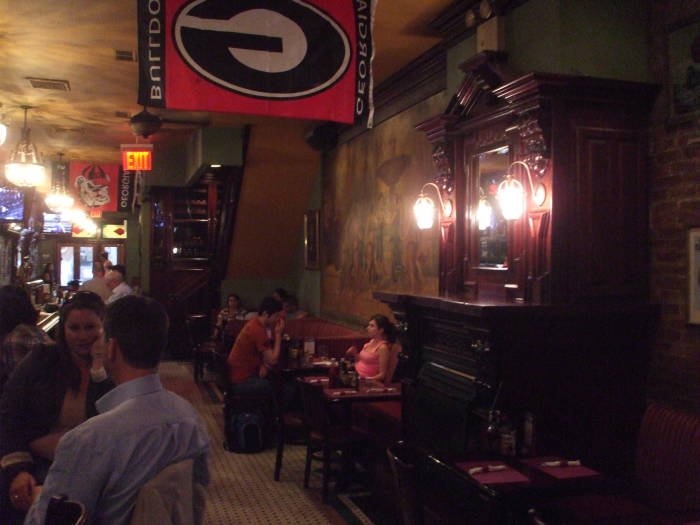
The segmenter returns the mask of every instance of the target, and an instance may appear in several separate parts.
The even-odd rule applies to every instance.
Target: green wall
[[[300,308],[315,316],[320,314],[321,281],[320,270],[308,270],[304,268],[303,224],[297,233],[298,237],[298,247],[289,277],[283,280],[267,279],[230,279],[222,281],[221,290],[221,303],[223,304],[228,294],[235,293],[241,297],[247,309],[255,309],[264,296],[270,295],[275,288],[282,288],[297,296]],[[308,209],[321,209],[321,176],[319,172],[315,179],[309,202]]]
[[[601,2],[597,0],[530,0],[507,14],[505,23],[508,66],[515,70],[524,73],[532,71],[611,78],[634,81],[648,81],[648,28],[649,12],[648,3],[635,0],[617,0],[613,2]],[[464,76],[458,66],[476,53],[476,38],[472,36],[450,49],[447,56],[447,83],[448,93],[453,94]]]

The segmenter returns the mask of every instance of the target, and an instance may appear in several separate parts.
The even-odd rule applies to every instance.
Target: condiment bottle
[[[340,388],[340,383],[339,377],[340,371],[339,364],[335,358],[333,358],[330,365],[328,374],[329,378],[329,388]]]

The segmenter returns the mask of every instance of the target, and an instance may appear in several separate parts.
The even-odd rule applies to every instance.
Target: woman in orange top
[[[346,353],[346,356],[356,358],[356,363],[355,368],[360,377],[372,380],[383,381],[391,378],[386,378],[389,367],[391,356],[391,347],[396,340],[396,328],[385,315],[377,314],[371,317],[367,326],[368,335],[372,338],[365,345],[358,354],[356,347],[350,347]]]

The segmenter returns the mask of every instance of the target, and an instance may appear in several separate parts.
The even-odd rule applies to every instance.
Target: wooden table
[[[566,507],[557,503],[570,497],[600,493],[608,490],[606,477],[584,466],[542,467],[543,462],[563,459],[554,457],[522,458],[490,458],[456,462],[444,461],[434,456],[428,456],[429,461],[418,470],[440,471],[444,484],[442,492],[447,488],[455,496],[462,499],[465,507],[458,512],[464,515],[470,515],[471,519],[482,519],[484,523],[503,525],[530,523],[527,511],[532,508],[549,512],[547,523],[566,522]],[[471,470],[480,468],[481,472]]]

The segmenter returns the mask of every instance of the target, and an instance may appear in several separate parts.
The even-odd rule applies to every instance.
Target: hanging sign
[[[102,226],[102,239],[126,239],[127,235],[126,220],[121,224],[106,224]]]
[[[135,196],[135,181],[136,173],[131,171],[122,171],[119,176],[118,191],[118,202],[117,211],[129,213],[133,211]]]
[[[95,238],[97,235],[97,229],[92,227],[87,227],[86,225],[78,224],[73,224],[71,228],[71,233],[72,237],[79,238]]]
[[[101,164],[77,162],[71,162],[69,169],[69,190],[75,199],[75,205],[88,211],[91,217],[100,217],[103,211],[117,211],[117,186],[119,170],[119,164]]]
[[[121,144],[122,162],[122,166],[125,171],[152,171],[152,158],[153,148],[152,144]]]
[[[139,105],[177,109],[272,115],[371,125],[373,115],[371,64],[373,56],[372,23],[376,0],[258,0],[236,1],[208,0],[138,0],[139,52]]]

